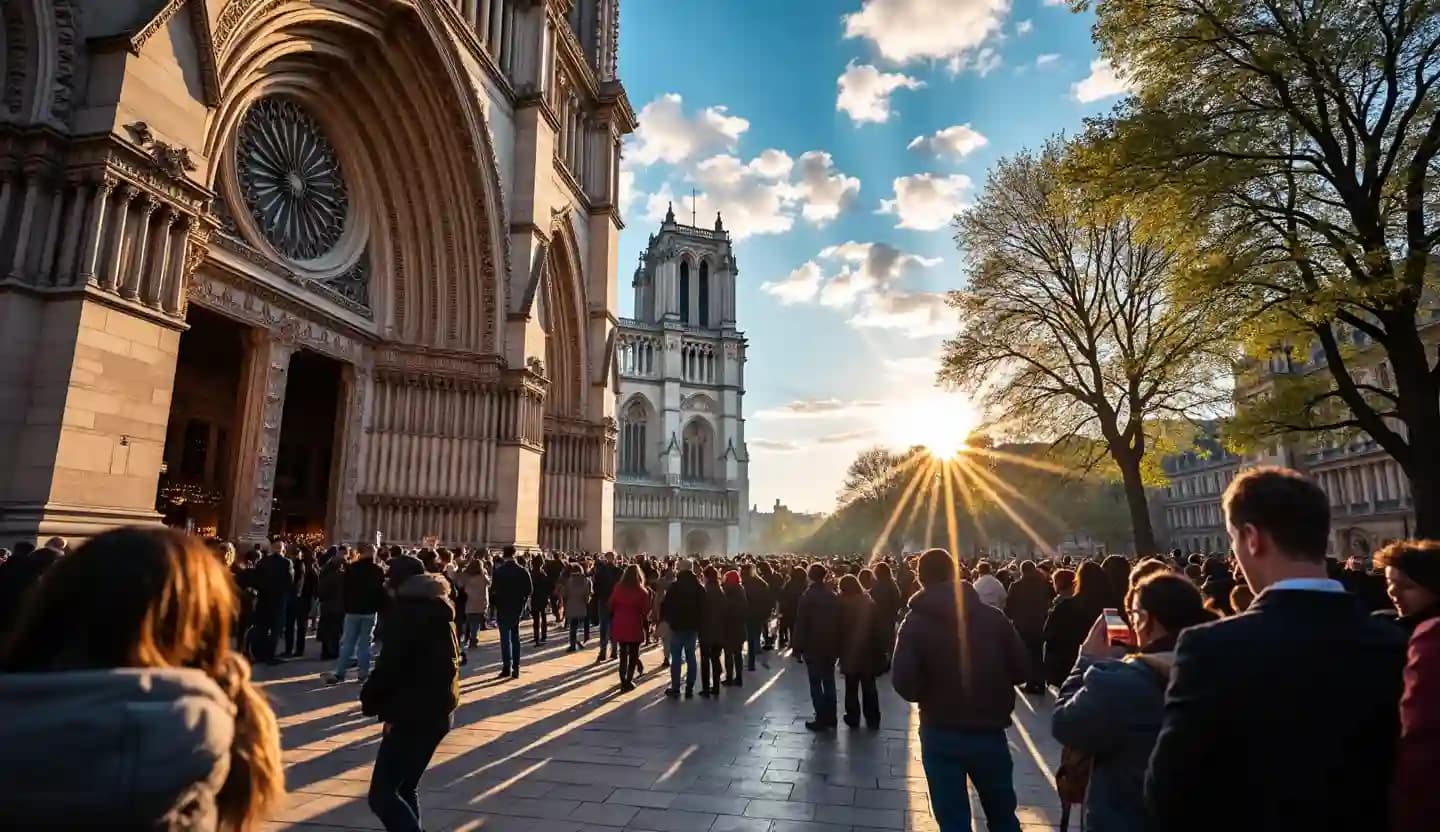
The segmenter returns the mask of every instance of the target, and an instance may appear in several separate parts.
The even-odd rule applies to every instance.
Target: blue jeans
[[[358,676],[363,679],[369,676],[372,656],[372,641],[377,618],[377,613],[346,613],[344,618],[335,675],[339,680],[345,678],[349,663],[352,658],[358,659]]]
[[[479,631],[486,629],[486,617],[485,613],[466,613],[465,620],[465,639],[467,642],[474,639],[477,635]]]
[[[497,623],[501,652],[502,670],[519,670],[521,655],[520,626],[520,613],[512,614],[508,612],[497,614]]]
[[[837,659],[833,657],[826,658],[805,655],[811,700],[815,713],[815,721],[822,724],[833,726],[837,724],[837,697],[835,671]]]
[[[369,806],[388,832],[421,832],[420,809],[418,801],[418,785],[437,747],[449,729],[448,716],[443,720],[436,720],[433,725],[387,723],[373,768],[368,797]]]
[[[683,655],[686,665],[686,690],[693,690],[696,676],[696,648],[698,633],[693,631],[672,632],[668,648],[670,659],[671,689],[678,692],[680,688],[680,663]]]
[[[599,606],[599,651],[601,655],[604,655],[611,644],[611,630],[612,616],[607,603],[601,603]]]
[[[968,731],[922,726],[919,731],[922,759],[935,818],[941,829],[968,832],[972,829],[969,800],[965,782],[967,776],[973,784],[981,802],[988,828],[994,832],[1021,832],[1016,813],[1017,802],[1013,782],[1013,765],[1005,732],[1001,730],[983,731]]]

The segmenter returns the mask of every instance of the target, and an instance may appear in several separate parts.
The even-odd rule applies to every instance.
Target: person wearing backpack
[[[1138,832],[1147,828],[1143,792],[1145,771],[1162,722],[1165,690],[1174,658],[1174,645],[1182,630],[1215,618],[1204,606],[1203,596],[1187,578],[1167,571],[1144,579],[1130,594],[1128,605],[1138,653],[1115,659],[1115,654],[1124,650],[1110,645],[1103,617],[1097,618],[1081,648],[1074,668],[1063,683],[1052,713],[1052,735],[1066,747],[1060,779],[1070,779],[1070,786],[1079,791],[1088,761],[1088,785],[1083,789],[1084,827],[1088,832]]]

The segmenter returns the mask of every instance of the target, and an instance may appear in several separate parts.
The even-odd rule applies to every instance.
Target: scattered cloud
[[[715,152],[734,148],[740,137],[750,126],[749,120],[729,114],[726,106],[712,106],[688,116],[684,111],[682,95],[668,92],[645,104],[638,115],[639,126],[630,141],[629,151],[625,158],[627,164],[646,165],[662,162],[674,164]]]
[[[1037,66],[1043,66],[1054,63],[1059,60],[1060,56],[1058,53],[1043,53],[1036,58],[1035,62]]]
[[[796,182],[796,197],[802,205],[802,214],[805,219],[817,225],[823,225],[838,217],[840,213],[852,204],[859,192],[861,183],[858,178],[847,176],[836,169],[831,154],[821,151],[810,151],[801,155],[798,161],[799,176]]]
[[[987,137],[975,130],[968,123],[944,128],[929,136],[918,136],[909,143],[908,150],[935,157],[949,156],[958,159],[988,144]]]
[[[959,327],[958,313],[947,304],[944,292],[914,292],[897,290],[868,296],[859,309],[849,320],[850,325],[861,328],[880,328],[901,330],[911,337],[920,338],[953,334]]]
[[[887,122],[891,114],[890,97],[897,89],[917,89],[924,86],[924,82],[901,73],[886,73],[869,64],[858,64],[852,59],[837,80],[837,110],[847,113],[855,124]]]
[[[850,306],[866,293],[889,290],[913,269],[933,267],[942,262],[940,258],[927,258],[907,253],[885,243],[864,243],[852,241],[824,248],[814,260],[807,261],[782,280],[763,283],[760,290],[777,298],[784,306],[819,300],[822,305],[834,308]],[[839,269],[828,274],[819,261],[825,261]]]
[[[622,217],[627,216],[632,203],[637,195],[636,188],[636,176],[633,170],[626,168],[622,168],[619,173],[617,192],[618,207]]]
[[[837,398],[813,398],[793,400],[774,408],[757,411],[753,418],[758,419],[798,419],[825,418],[850,415],[857,412],[881,407],[885,403],[877,400],[845,400]]]
[[[897,216],[897,228],[927,231],[937,230],[948,224],[956,214],[969,206],[965,199],[974,185],[970,177],[962,174],[944,176],[923,173],[915,175],[896,178],[893,182],[895,198],[883,200],[877,213]]]
[[[861,38],[869,40],[882,57],[899,64],[929,60],[957,58],[977,49],[989,38],[999,33],[1010,8],[1010,0],[864,0],[859,11],[843,16],[845,38]]]
[[[974,52],[952,58],[945,64],[950,75],[958,75],[965,71],[972,71],[983,78],[1002,65],[1003,60],[997,50],[992,47],[986,46]]]
[[[877,435],[874,429],[860,429],[823,435],[815,439],[816,444],[843,444],[870,439]]]
[[[1043,5],[1051,7],[1065,7],[1070,0],[1043,0]]]
[[[823,278],[823,271],[819,265],[813,261],[807,261],[782,280],[762,283],[761,290],[779,299],[782,305],[791,305],[810,301],[816,298]]]
[[[746,440],[747,446],[752,449],[757,449],[773,453],[791,453],[799,451],[802,447],[801,443],[791,440],[779,440],[760,438],[751,438]]]
[[[1127,93],[1132,89],[1131,82],[1106,59],[1097,59],[1090,63],[1090,75],[1072,85],[1072,95],[1079,102],[1086,103]]]
[[[1031,33],[1033,30],[1033,21],[1030,19],[1025,19],[1017,22],[1015,28],[1016,34],[1021,36]]]

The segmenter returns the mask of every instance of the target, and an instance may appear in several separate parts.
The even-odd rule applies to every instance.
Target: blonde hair
[[[13,634],[0,655],[0,667],[4,672],[61,670],[79,667],[173,667],[203,670],[235,704],[235,732],[230,751],[229,773],[216,798],[221,828],[246,829],[259,824],[285,793],[277,720],[262,693],[251,683],[249,662],[230,648],[230,629],[239,605],[230,574],[200,540],[166,529],[125,528],[101,534],[57,562],[28,599]]]

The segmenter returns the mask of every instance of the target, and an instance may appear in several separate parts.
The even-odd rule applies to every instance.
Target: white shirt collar
[[[1339,593],[1348,592],[1339,581],[1328,578],[1292,578],[1278,581],[1271,584],[1265,591],[1278,590],[1294,590]]]

